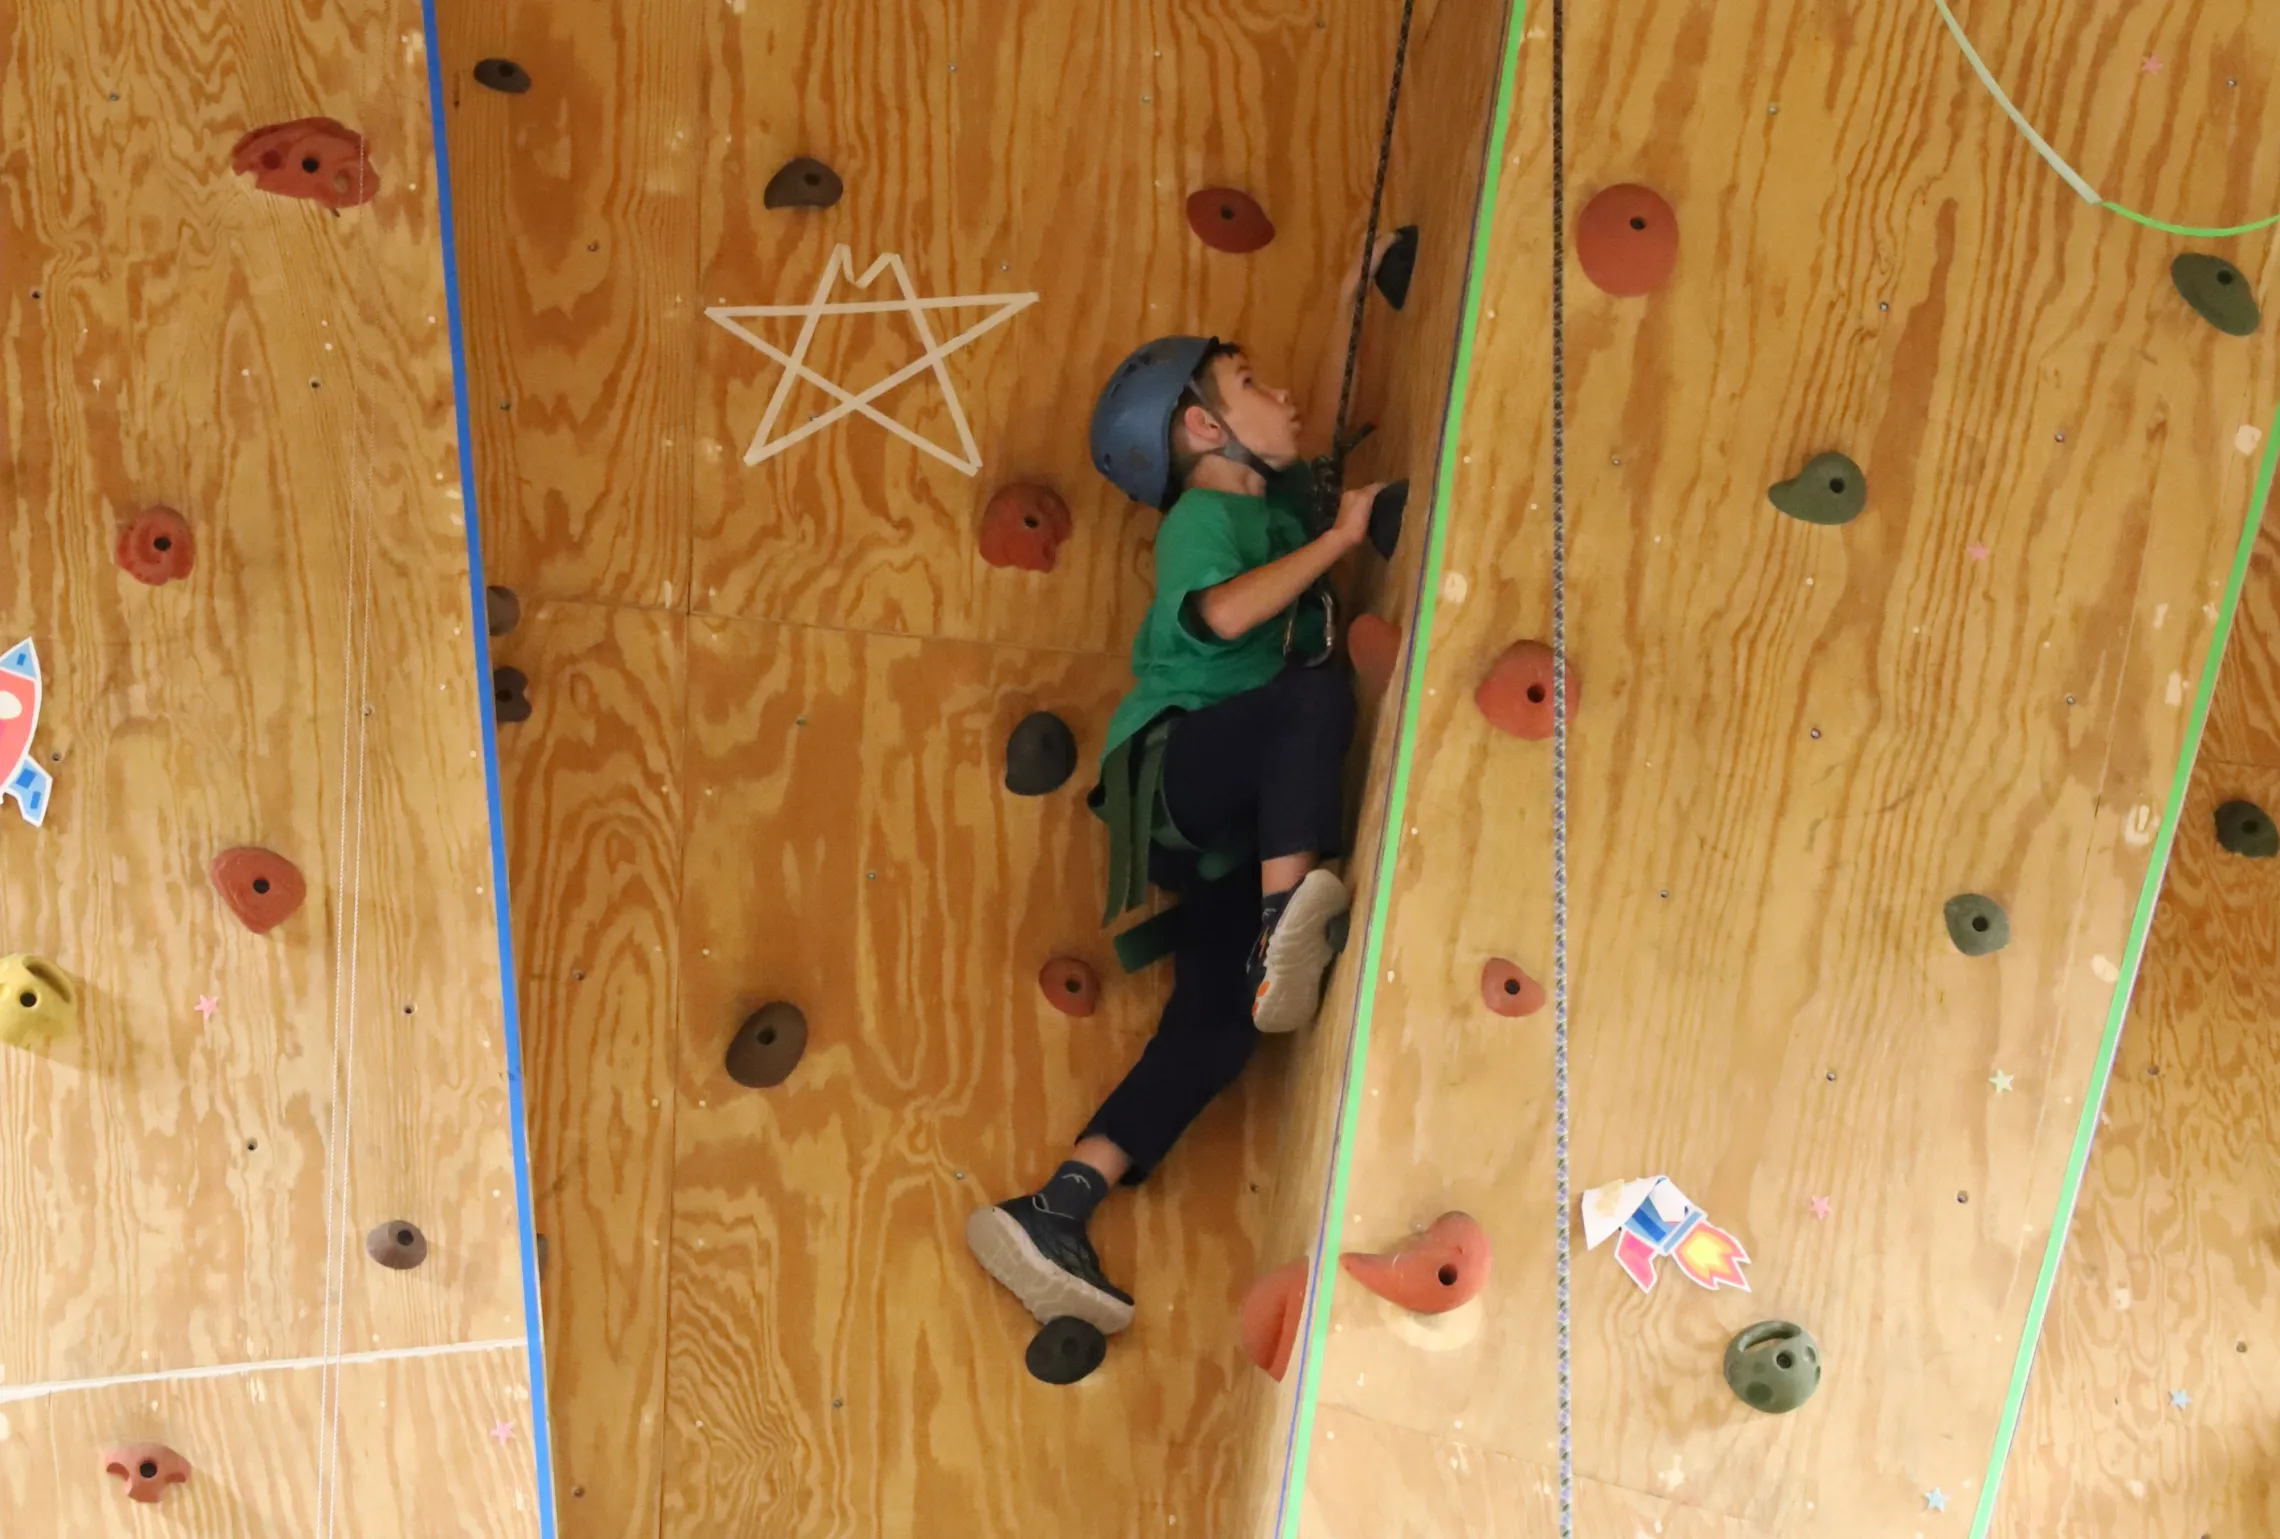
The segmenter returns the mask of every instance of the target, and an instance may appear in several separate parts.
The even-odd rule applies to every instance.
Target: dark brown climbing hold
[[[1845,455],[1831,451],[1813,456],[1792,479],[1774,484],[1768,491],[1769,501],[1781,512],[1806,523],[1827,526],[1843,526],[1859,516],[1865,507],[1866,479],[1860,467]]]
[[[1963,954],[1974,957],[1992,954],[2007,945],[2009,934],[2007,916],[2001,906],[1992,899],[1980,894],[1962,894],[1948,900],[1944,906],[1944,918],[1952,941]]]
[[[837,203],[843,195],[843,181],[830,167],[813,158],[799,157],[788,162],[773,175],[763,191],[764,206],[771,209],[790,207],[827,208]]]
[[[1092,967],[1081,959],[1070,957],[1057,957],[1047,961],[1039,972],[1039,985],[1049,1003],[1056,1009],[1069,1016],[1081,1018],[1093,1015],[1098,1007],[1100,992],[1098,976]]]
[[[511,632],[519,622],[521,614],[519,598],[511,588],[491,584],[486,589],[486,623],[489,636],[497,637]]]
[[[1039,711],[1027,716],[1016,728],[1007,741],[1004,785],[1017,795],[1042,797],[1066,783],[1076,769],[1078,753],[1075,735],[1065,722],[1052,713]]]
[[[1242,1349],[1250,1360],[1279,1383],[1283,1378],[1294,1346],[1308,1286],[1308,1273],[1305,1261],[1295,1258],[1256,1278],[1241,1302],[1238,1324]]]
[[[1347,646],[1356,674],[1369,698],[1382,697],[1399,662],[1400,632],[1385,618],[1366,612],[1355,617],[1348,627]]]
[[[507,94],[525,94],[531,89],[532,79],[525,69],[513,60],[493,57],[478,61],[471,71],[475,80],[489,89]]]
[[[803,1057],[808,1038],[808,1024],[803,1013],[795,1006],[781,1001],[764,1005],[745,1019],[727,1050],[725,1064],[731,1079],[749,1088],[769,1088],[783,1083]]]
[[[233,149],[232,164],[237,173],[253,173],[257,189],[282,196],[309,199],[335,211],[371,201],[379,189],[379,177],[371,165],[364,136],[329,118],[309,118],[253,130],[241,138]]]
[[[2256,804],[2242,799],[2221,805],[2215,812],[2216,834],[2221,847],[2234,855],[2259,859],[2272,858],[2280,854],[2280,833],[2269,814]]]
[[[2171,277],[2182,298],[2205,320],[2227,335],[2244,336],[2255,333],[2260,323],[2260,311],[2253,291],[2245,275],[2229,261],[2211,254],[2185,253],[2173,259]]]
[[[1651,292],[1667,279],[1675,263],[1678,247],[1678,230],[1673,209],[1657,192],[1634,183],[1608,187],[1589,199],[1577,221],[1577,256],[1586,276],[1605,292],[1618,297],[1637,297]]]
[[[1031,483],[1012,483],[995,491],[984,510],[980,540],[981,555],[990,565],[1045,572],[1054,570],[1059,546],[1073,530],[1072,518],[1063,499],[1050,489]]]
[[[168,506],[150,506],[120,528],[115,548],[116,564],[145,585],[158,586],[190,575],[195,559],[195,542],[192,528],[180,513]]]
[[[1553,737],[1554,721],[1550,702],[1554,683],[1553,653],[1549,647],[1538,641],[1521,641],[1506,649],[1476,691],[1476,704],[1493,726],[1507,733],[1532,741]],[[1581,685],[1572,658],[1566,668],[1566,718],[1572,722],[1578,705]]]
[[[258,847],[238,847],[222,852],[210,862],[209,878],[231,911],[255,934],[265,934],[291,917],[303,903],[306,895],[305,881],[295,865],[283,856]]]
[[[1404,308],[1413,276],[1419,241],[1419,226],[1406,224],[1396,230],[1394,240],[1380,260],[1372,280],[1380,293],[1397,312]]]
[[[368,1256],[381,1266],[392,1270],[407,1271],[419,1268],[428,1257],[428,1243],[424,1235],[415,1225],[403,1220],[391,1220],[376,1227],[367,1235],[366,1245]]]
[[[1386,483],[1378,492],[1373,500],[1368,527],[1368,541],[1382,559],[1390,560],[1394,554],[1404,525],[1406,506],[1409,494],[1409,484],[1405,480]]]
[[[1066,1316],[1052,1319],[1035,1334],[1025,1354],[1025,1364],[1033,1377],[1047,1384],[1066,1385],[1080,1381],[1100,1366],[1107,1353],[1107,1339],[1099,1329],[1079,1318]]]
[[[528,720],[532,714],[532,706],[528,696],[528,678],[521,670],[511,667],[497,667],[493,675],[493,703],[496,720],[501,723],[518,723]]]
[[[1515,964],[1501,958],[1492,958],[1484,965],[1481,985],[1484,1002],[1491,1011],[1502,1016],[1523,1017],[1536,1013],[1546,1003],[1547,995],[1543,986]]]
[[[1347,1253],[1340,1259],[1346,1271],[1372,1292],[1401,1307],[1426,1315],[1454,1310],[1476,1297],[1488,1283],[1492,1262],[1491,1248],[1484,1229],[1467,1214],[1453,1211],[1442,1215],[1432,1226],[1391,1253]]]
[[[123,1480],[125,1495],[135,1503],[158,1504],[169,1487],[189,1482],[192,1471],[187,1459],[164,1445],[146,1442],[110,1446],[103,1449],[100,1455],[105,1473]]]
[[[1274,239],[1275,229],[1259,203],[1246,193],[1221,187],[1199,189],[1188,198],[1186,208],[1189,224],[1201,240],[1215,249],[1232,254],[1245,254],[1262,248]]]

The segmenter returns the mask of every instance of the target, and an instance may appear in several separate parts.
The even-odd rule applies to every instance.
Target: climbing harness
[[[1572,1383],[1569,1098],[1569,987],[1567,933],[1567,822],[1568,712],[1553,710],[1552,880],[1553,884],[1553,1069],[1556,1211],[1557,1447],[1560,1539],[1574,1539],[1574,1462],[1572,1442]],[[1551,45],[1551,496],[1552,700],[1567,700],[1565,577],[1564,390],[1565,155],[1564,72],[1565,0],[1552,0]]]

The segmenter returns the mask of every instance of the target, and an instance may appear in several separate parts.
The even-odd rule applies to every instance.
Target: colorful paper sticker
[[[1657,1260],[1668,1257],[1690,1281],[1708,1290],[1726,1287],[1750,1291],[1742,1266],[1751,1259],[1738,1240],[1712,1223],[1666,1176],[1613,1182],[1586,1192],[1582,1203],[1587,1249],[1595,1249],[1606,1239],[1617,1236],[1616,1260],[1643,1291],[1653,1291],[1657,1278]]]
[[[52,776],[33,758],[32,747],[43,691],[34,642],[27,639],[0,657],[0,801],[13,796],[24,819],[36,827],[43,822],[52,788]]]

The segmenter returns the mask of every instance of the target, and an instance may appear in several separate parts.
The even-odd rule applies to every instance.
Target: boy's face
[[[1265,386],[1255,376],[1250,361],[1242,353],[1215,358],[1210,366],[1220,404],[1220,418],[1238,439],[1270,464],[1280,468],[1297,461],[1304,421],[1287,390]]]

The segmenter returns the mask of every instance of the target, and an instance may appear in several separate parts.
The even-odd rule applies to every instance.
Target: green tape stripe
[[[2178,830],[2192,772],[2200,748],[2222,658],[2231,631],[2280,457],[2280,407],[2276,407],[2248,514],[2214,631],[2210,640],[2164,818],[2143,883],[2088,1093],[2085,1097],[2049,1237],[2015,1360],[2015,1365],[1969,1538],[1986,1539],[1994,1518],[2001,1483],[2017,1429],[2048,1308],[2078,1204],[2081,1187],[2158,898]]]
[[[2252,223],[2229,227],[2203,227],[2169,223],[2144,214],[2112,201],[2103,201],[2102,207],[2148,228],[2178,236],[2192,238],[2227,238],[2254,233],[2280,223],[2280,213]]]
[[[1281,1539],[1296,1539],[1318,1401],[1320,1365],[1326,1347],[1337,1268],[1337,1238],[1348,1192],[1382,956],[1416,746],[1423,663],[1432,640],[1452,495],[1484,289],[1528,0],[1512,0],[1485,158],[1448,399],[1409,656],[1413,664],[1403,703],[1357,988],[1355,1023],[1348,1057],[1328,1196],[1317,1241],[1309,1308],[1310,1328],[1301,1360],[1297,1416],[1281,1492]]]

